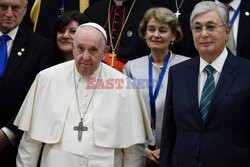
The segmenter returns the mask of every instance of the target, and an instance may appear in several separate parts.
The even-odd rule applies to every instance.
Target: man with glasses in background
[[[166,99],[165,116],[164,114],[160,159],[160,167],[184,166],[189,167],[227,167],[232,166],[243,167],[250,166],[250,113],[249,115],[250,107],[250,61],[241,57],[233,55],[230,50],[226,48],[226,43],[231,29],[226,6],[220,3],[219,4],[211,1],[204,1],[197,4],[192,12],[190,20],[194,44],[200,56],[171,67],[169,73],[168,93]]]
[[[218,3],[222,3],[226,5],[229,12],[229,17],[230,21],[231,29],[227,46],[233,53],[234,55],[239,56],[250,59],[249,49],[250,43],[250,31],[248,31],[250,24],[250,0],[210,0]],[[193,44],[192,34],[189,27],[189,20],[191,12],[195,5],[200,2],[205,0],[149,0],[157,6],[162,6],[166,7],[177,14],[178,12],[178,19],[182,29],[183,33],[183,39],[181,43],[173,49],[173,52],[190,57],[194,57],[198,55],[198,54]]]

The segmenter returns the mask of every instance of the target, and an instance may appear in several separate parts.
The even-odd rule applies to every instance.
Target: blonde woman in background
[[[123,72],[137,83],[138,88],[140,89],[147,107],[148,115],[151,120],[151,127],[153,131],[154,136],[154,140],[150,142],[145,150],[147,159],[147,167],[158,166],[161,141],[160,143],[161,135],[162,121],[165,104],[166,90],[167,87],[168,73],[169,68],[174,65],[188,59],[188,58],[181,55],[177,55],[171,52],[170,48],[175,45],[182,40],[182,32],[176,17],[169,9],[160,7],[149,9],[145,14],[143,20],[141,21],[139,29],[140,37],[144,39],[151,51],[149,55],[130,61],[128,61],[124,67]]]

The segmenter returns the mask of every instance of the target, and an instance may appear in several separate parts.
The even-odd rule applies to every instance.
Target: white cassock
[[[82,138],[80,142],[78,139],[78,131],[74,131],[74,127],[79,125],[80,117],[75,93],[74,74],[74,61],[70,61],[65,63],[54,66],[43,71],[38,74],[30,89],[14,123],[20,129],[25,131],[19,146],[17,161],[17,166],[34,167],[37,165],[38,158],[41,151],[42,143],[46,143],[42,154],[41,167],[52,167],[56,166],[67,167],[83,166],[81,167],[143,167],[145,164],[145,159],[144,144],[146,140],[152,140],[152,135],[143,99],[138,89],[127,89],[127,82],[129,78],[111,67],[101,63],[95,73],[89,78],[82,77],[75,68],[75,77],[78,95],[80,112],[84,115],[83,124],[88,130],[82,132]],[[100,80],[96,82],[97,77]],[[93,86],[97,86],[96,90]]]

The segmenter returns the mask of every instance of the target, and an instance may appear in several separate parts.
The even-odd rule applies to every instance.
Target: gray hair
[[[195,16],[199,14],[207,12],[212,10],[216,10],[219,14],[222,21],[223,21],[224,25],[226,28],[230,26],[229,16],[228,14],[228,10],[226,6],[223,3],[211,1],[203,1],[196,4],[196,5],[193,10],[191,14],[190,21],[190,27],[192,27],[192,23]]]

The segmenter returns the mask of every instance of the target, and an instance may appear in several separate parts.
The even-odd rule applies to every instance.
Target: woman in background
[[[85,16],[79,12],[75,11],[68,11],[70,12],[66,12],[57,19],[52,29],[52,34],[51,32],[52,40],[55,45],[53,58],[52,59],[53,64],[57,64],[66,61],[74,59],[73,54],[73,47],[72,42],[73,44],[74,35],[78,26],[82,24],[87,22],[87,20]]]
[[[134,80],[141,92],[144,98],[148,112],[148,115],[151,121],[151,126],[154,136],[154,140],[150,142],[145,150],[147,159],[147,167],[153,167],[158,166],[159,159],[160,149],[161,132],[163,115],[165,104],[166,92],[169,68],[174,65],[188,59],[188,57],[186,57],[172,53],[169,49],[182,40],[182,32],[180,26],[179,26],[177,17],[169,9],[161,7],[149,9],[145,14],[143,19],[140,24],[139,31],[140,37],[146,41],[147,45],[150,49],[151,53],[143,57],[130,61],[128,61],[124,67],[123,72],[128,76]]]

